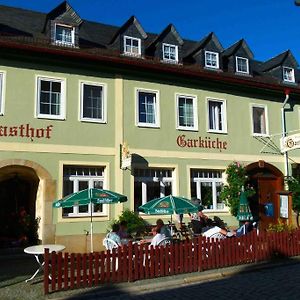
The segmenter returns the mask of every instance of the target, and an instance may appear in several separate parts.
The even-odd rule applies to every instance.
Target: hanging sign
[[[285,152],[296,149],[300,148],[300,134],[296,134],[292,135],[289,136],[285,137],[284,137],[280,139],[281,147],[281,151],[282,153]]]

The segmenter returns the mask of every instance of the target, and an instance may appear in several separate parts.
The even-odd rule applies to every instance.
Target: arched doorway
[[[246,171],[249,178],[249,184],[254,187],[256,191],[255,195],[249,199],[250,208],[255,219],[259,220],[261,229],[267,228],[269,224],[277,222],[279,207],[278,198],[278,191],[282,191],[284,187],[283,174],[279,169],[272,165],[263,161],[252,163],[246,166]],[[273,207],[273,216],[270,211],[266,211],[266,206]]]
[[[29,242],[34,243],[37,238],[44,243],[53,243],[55,239],[55,227],[52,222],[52,202],[55,197],[56,191],[56,181],[54,181],[48,171],[38,164],[32,161],[20,159],[7,159],[0,162],[0,203],[1,207],[0,212],[0,247],[6,247],[23,246]],[[30,226],[35,225],[38,229],[38,235],[30,235],[34,232],[31,230],[28,237],[28,223],[29,219],[40,222],[32,222]],[[27,241],[21,238],[27,234]]]
[[[20,246],[23,244],[33,244],[37,242],[36,205],[36,196],[39,183],[39,179],[34,171],[30,168],[22,166],[8,166],[1,169],[0,176],[0,199],[1,203],[0,218],[0,247]]]

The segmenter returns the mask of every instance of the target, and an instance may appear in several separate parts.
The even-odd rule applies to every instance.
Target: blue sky
[[[169,23],[173,23],[181,36],[186,39],[199,40],[212,31],[217,35],[221,43],[225,48],[242,38],[246,40],[256,59],[264,61],[277,55],[286,50],[290,49],[300,64],[300,6],[295,6],[294,0],[185,0],[175,0],[171,1],[159,0],[73,0],[69,0],[70,5],[74,8],[81,18],[96,22],[121,26],[131,15],[135,15],[147,32],[160,33]],[[47,13],[63,1],[59,0],[0,0],[0,4],[18,7]]]

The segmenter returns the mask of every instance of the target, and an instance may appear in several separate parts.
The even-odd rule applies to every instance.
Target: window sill
[[[150,128],[159,129],[160,127],[159,125],[153,124],[147,124],[139,123],[138,122],[137,127],[142,128]]]
[[[270,137],[270,135],[268,134],[252,133],[252,136],[255,137]]]
[[[56,120],[65,121],[66,119],[66,118],[62,116],[48,115],[37,115],[36,118],[41,119]]]
[[[209,130],[206,132],[216,134],[221,134],[226,135],[229,133],[227,131],[223,131],[213,130]]]
[[[198,128],[186,127],[178,127],[175,129],[183,131],[187,131],[198,132]]]
[[[105,120],[89,119],[80,119],[80,122],[91,123],[106,124],[107,124],[107,121]]]

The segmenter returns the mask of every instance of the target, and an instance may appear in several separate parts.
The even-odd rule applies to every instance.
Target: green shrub
[[[279,219],[277,224],[269,224],[268,228],[267,229],[268,232],[280,232],[289,231],[289,232],[293,230],[295,228],[291,225],[288,225],[284,223],[280,220]]]
[[[119,223],[122,221],[126,221],[127,223],[127,228],[128,234],[133,235],[139,235],[145,232],[146,230],[146,228],[149,224],[141,217],[135,212],[128,209],[126,209],[119,217],[118,219],[113,221],[113,223],[111,225],[115,223]]]

